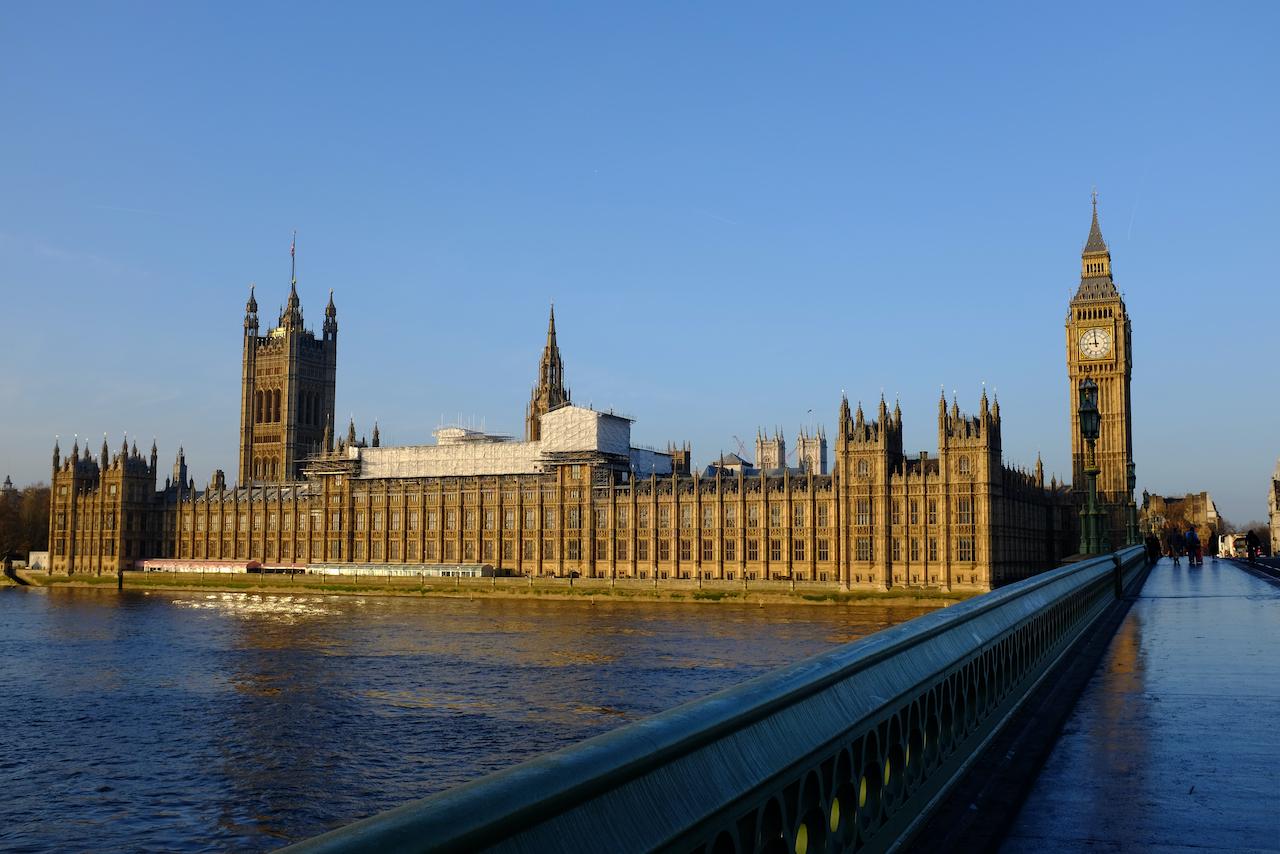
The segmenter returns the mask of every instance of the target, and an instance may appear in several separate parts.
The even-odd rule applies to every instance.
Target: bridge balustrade
[[[1146,563],[1140,547],[1068,565],[905,623],[570,747],[300,843],[291,850],[316,852],[381,851],[667,851],[727,854],[762,852],[890,851],[908,841],[982,749],[1065,652],[1140,575]]]

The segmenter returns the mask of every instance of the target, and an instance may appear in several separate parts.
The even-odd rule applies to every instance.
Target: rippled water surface
[[[0,589],[0,712],[6,725],[0,747],[0,850],[270,850],[610,729],[928,611],[922,607],[638,604],[486,599],[473,600],[283,595]]]

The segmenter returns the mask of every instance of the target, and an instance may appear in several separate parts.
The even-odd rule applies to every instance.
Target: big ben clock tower
[[[1097,442],[1098,496],[1108,519],[1111,548],[1117,548],[1126,542],[1127,505],[1130,500],[1129,467],[1133,459],[1130,385],[1132,365],[1131,326],[1125,304],[1113,281],[1110,253],[1099,228],[1096,192],[1094,192],[1092,224],[1082,254],[1080,285],[1068,309],[1066,333],[1074,492],[1078,503],[1083,503],[1086,486],[1084,471],[1085,453],[1077,408],[1079,383],[1087,378],[1097,383],[1101,427]]]

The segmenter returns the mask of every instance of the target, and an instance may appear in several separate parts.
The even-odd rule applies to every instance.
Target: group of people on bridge
[[[1149,559],[1153,563],[1163,555],[1171,558],[1175,566],[1179,565],[1184,554],[1187,558],[1190,566],[1203,565],[1203,545],[1193,526],[1189,525],[1184,533],[1173,531],[1168,534],[1163,545],[1154,533],[1149,534],[1144,543]]]
[[[1190,566],[1203,565],[1203,545],[1193,526],[1189,524],[1184,532],[1179,534],[1176,530],[1169,533],[1163,546],[1154,533],[1149,534],[1144,543],[1149,559],[1153,563],[1163,555],[1171,558],[1175,566],[1179,565],[1182,556],[1186,556]],[[1260,539],[1254,531],[1250,530],[1246,535],[1247,559],[1252,563],[1262,555],[1262,547]]]

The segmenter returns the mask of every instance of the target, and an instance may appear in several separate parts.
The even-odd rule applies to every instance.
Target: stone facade
[[[147,460],[129,447],[94,458],[77,444],[65,461],[54,446],[50,551],[54,572],[113,572],[150,558],[261,563],[274,566],[488,564],[508,573],[652,579],[779,580],[825,583],[840,589],[884,590],[896,587],[983,591],[1055,565],[1075,550],[1078,539],[1077,493],[1044,477],[1043,465],[1019,471],[1003,461],[1000,404],[981,393],[976,414],[962,414],[957,401],[938,401],[936,454],[904,452],[901,409],[881,401],[872,419],[840,401],[833,465],[827,474],[825,432],[800,433],[797,468],[788,468],[782,431],[758,435],[755,467],[738,458],[695,474],[688,443],[659,452],[631,446],[631,420],[571,405],[552,314],[521,442],[456,428],[437,431],[435,444],[392,448],[357,440],[353,423],[344,440],[332,441],[336,361],[336,314],[331,295],[322,340],[303,330],[295,288],[276,328],[258,337],[254,297],[246,308],[240,478],[230,489],[220,471],[197,490],[180,451],[172,476],[159,488],[155,447]],[[1081,285],[1068,318],[1068,368],[1071,381],[1090,375],[1104,388],[1103,492],[1113,504],[1122,501],[1131,453],[1129,402],[1129,320],[1111,279],[1095,210]],[[1110,348],[1082,345],[1080,336],[1100,327],[1112,335]],[[1078,432],[1072,394],[1073,443]]]
[[[671,473],[638,476],[625,456],[589,444],[574,450],[542,450],[510,474],[432,475],[404,469],[399,476],[366,476],[365,466],[381,473],[379,458],[402,449],[348,448],[311,459],[304,481],[230,488],[216,482],[203,491],[171,485],[154,492],[155,465],[119,453],[103,466],[89,459],[64,462],[55,475],[58,509],[55,532],[69,520],[79,535],[70,549],[55,535],[53,564],[56,571],[114,571],[146,556],[291,565],[342,563],[487,563],[511,573],[661,579],[824,581],[843,588],[880,589],[902,586],[984,590],[1053,565],[1072,548],[1074,510],[1067,489],[1044,484],[1043,473],[1014,472],[1000,462],[1000,411],[983,400],[977,417],[939,407],[940,453],[902,456],[900,412],[869,422],[842,403],[835,474],[715,477]]]

